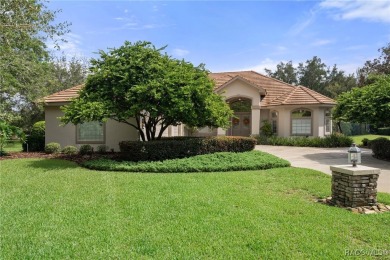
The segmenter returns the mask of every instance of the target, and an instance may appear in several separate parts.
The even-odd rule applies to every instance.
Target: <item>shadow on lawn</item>
[[[29,162],[29,166],[33,168],[38,168],[46,170],[56,170],[71,169],[75,169],[80,167],[76,164],[76,163],[65,160],[57,159],[41,159],[43,160],[38,160]]]

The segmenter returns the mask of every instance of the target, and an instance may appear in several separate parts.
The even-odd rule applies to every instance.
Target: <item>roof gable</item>
[[[261,92],[265,94],[266,93],[265,89],[258,85],[243,77],[239,75],[236,75],[226,82],[219,86],[216,86],[214,90],[215,92],[219,92],[220,91],[231,84],[237,81],[241,81],[244,82],[249,85],[257,89]]]
[[[261,103],[262,107],[272,106],[289,105],[323,104],[334,105],[335,101],[334,100],[306,87],[300,86],[295,86],[263,75],[253,71],[241,71],[237,72],[210,73],[209,76],[216,82],[215,91],[219,91],[234,82],[238,80],[242,81],[256,88],[260,91],[266,94]],[[65,103],[78,96],[79,92],[84,86],[83,84],[53,94],[43,98],[46,104],[53,103]]]
[[[70,88],[53,94],[45,97],[43,99],[45,103],[59,103],[68,102],[73,98],[79,97],[78,96],[80,91],[84,86],[84,84],[80,84],[82,85],[75,86]]]
[[[284,105],[294,105],[317,104],[325,104],[334,105],[335,101],[332,99],[312,90],[302,86],[295,86],[253,71],[241,71],[237,72],[210,73],[210,77],[216,82],[216,90],[218,90],[230,82],[236,77],[239,77],[244,79],[260,88],[265,90],[266,95],[261,102],[261,107]]]

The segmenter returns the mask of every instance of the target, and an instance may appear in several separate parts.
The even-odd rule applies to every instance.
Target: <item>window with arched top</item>
[[[303,135],[307,136],[308,135],[312,135],[312,113],[311,111],[307,109],[301,108],[302,109],[297,109],[292,111],[291,114],[291,134],[294,135]]]

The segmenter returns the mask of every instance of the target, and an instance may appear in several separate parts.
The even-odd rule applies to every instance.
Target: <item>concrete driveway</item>
[[[321,148],[301,147],[279,146],[257,145],[255,149],[266,152],[287,160],[290,161],[291,165],[295,167],[309,168],[323,172],[331,176],[330,165],[343,165],[347,164],[347,152],[348,148]],[[378,181],[378,191],[390,193],[390,162],[379,160],[372,157],[371,153],[372,153],[371,149],[366,149],[362,148],[362,165],[373,167],[382,169]]]

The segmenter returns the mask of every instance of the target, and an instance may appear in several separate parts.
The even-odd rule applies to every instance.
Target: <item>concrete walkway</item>
[[[347,152],[348,148],[321,148],[301,147],[279,146],[257,145],[255,149],[266,152],[287,160],[290,161],[292,166],[312,169],[320,171],[325,173],[331,176],[330,165],[343,165],[347,164]],[[390,162],[376,159],[371,155],[372,151],[369,149],[362,149],[362,165],[373,167],[382,169],[378,181],[378,191],[390,193]]]

